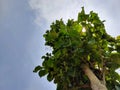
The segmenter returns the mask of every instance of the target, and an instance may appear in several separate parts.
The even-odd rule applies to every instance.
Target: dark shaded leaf
[[[47,80],[50,81],[54,80],[53,79],[53,76],[50,74],[47,75]]]
[[[47,73],[47,71],[45,70],[40,70],[39,72],[39,76],[42,77],[46,75]]]
[[[40,66],[36,66],[34,70],[32,71],[36,73],[37,72],[43,68]]]

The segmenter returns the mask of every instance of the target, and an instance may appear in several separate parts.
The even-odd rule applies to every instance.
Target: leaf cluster
[[[41,58],[45,61],[43,61],[42,66],[37,66],[34,70],[34,72],[38,72],[40,77],[47,75],[47,79],[48,81],[52,81],[53,80],[57,85],[57,90],[80,90],[78,89],[87,90],[91,90],[90,86],[90,82],[88,78],[85,75],[82,69],[82,65],[84,64],[89,65],[89,66],[100,80],[102,80],[103,74],[102,70],[105,68],[106,76],[106,80],[109,90],[115,89],[115,87],[118,87],[120,83],[120,77],[115,71],[116,69],[120,67],[120,37],[114,38],[107,34],[107,33],[104,26],[104,21],[101,21],[99,17],[98,18],[98,14],[92,11],[88,14],[85,14],[84,8],[82,6],[82,11],[78,14],[78,18],[76,21],[72,19],[69,19],[67,23],[64,23],[62,19],[60,20],[56,20],[56,22],[52,23],[49,30],[44,34],[45,42],[46,40],[45,45],[47,45],[53,48],[53,49],[52,53],[45,53],[47,54]]]

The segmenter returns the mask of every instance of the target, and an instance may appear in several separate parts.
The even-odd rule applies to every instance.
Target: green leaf
[[[85,14],[84,7],[82,7],[82,11],[78,14],[78,22],[86,21],[88,17],[89,16]]]
[[[120,65],[120,54],[118,53],[112,53],[110,57],[112,62],[116,64]]]
[[[52,63],[54,63],[52,59],[49,59],[47,62],[47,66],[52,67],[53,67],[54,64]]]
[[[47,71],[45,70],[40,70],[39,72],[39,76],[42,77],[46,75],[47,73]]]
[[[91,45],[95,44],[95,42],[96,44],[95,39],[90,39],[92,40],[88,41],[88,44]]]
[[[116,50],[120,53],[120,44],[119,42],[116,46]]]
[[[49,81],[52,81],[53,80],[53,76],[49,73],[47,76],[47,80]]]
[[[59,77],[55,77],[54,80],[54,82],[55,84],[59,82],[60,80],[60,78]]]
[[[42,69],[42,67],[40,66],[36,66],[34,70],[32,71],[36,73],[38,72],[38,71]]]
[[[61,54],[61,50],[57,50],[59,51],[55,52],[55,54],[54,54],[56,58],[59,58]]]
[[[119,35],[115,38],[118,40],[120,40],[120,35]]]
[[[90,61],[90,55],[87,56],[88,61]]]

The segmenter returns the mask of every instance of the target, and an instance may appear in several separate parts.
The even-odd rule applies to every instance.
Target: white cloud
[[[30,5],[32,8],[32,9],[36,11],[36,18],[35,22],[39,25],[43,24],[42,23],[41,21],[44,19],[45,20],[49,23],[50,23],[56,20],[57,19],[61,19],[62,17],[64,21],[65,19],[65,21],[70,18],[74,18],[77,17],[77,13],[81,10],[82,5],[80,5],[84,3],[81,1],[81,2],[74,0],[30,0]]]
[[[119,8],[120,6],[118,5],[119,1],[120,0],[118,0],[115,2],[111,1],[107,1],[101,0],[102,1],[93,0],[87,1],[89,0],[30,0],[29,3],[31,7],[35,12],[36,13],[36,17],[35,22],[40,26],[45,24],[50,25],[50,23],[56,20],[57,19],[61,19],[62,17],[64,21],[65,21],[70,18],[72,18],[76,19],[77,17],[78,12],[82,11],[81,10],[81,7],[84,6],[86,11],[88,12],[92,10],[98,13],[102,20],[104,20],[104,18],[107,22],[105,23],[108,34],[109,33],[114,36],[118,35],[119,33],[120,35],[120,31],[117,29],[120,27],[117,22],[119,22],[120,24],[119,19],[120,19],[119,14],[120,14],[119,12]],[[114,4],[114,8],[113,6]]]

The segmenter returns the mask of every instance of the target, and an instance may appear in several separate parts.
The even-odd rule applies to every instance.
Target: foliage
[[[95,74],[100,80],[103,80],[103,74],[105,71],[105,77],[108,89],[109,90],[118,90],[114,88],[116,87],[119,88],[120,84],[120,76],[114,71],[120,67],[120,35],[116,38],[112,37],[109,35],[107,33],[104,26],[104,21],[99,20],[98,14],[92,11],[88,14],[85,14],[84,8],[82,6],[82,11],[78,14],[78,18],[77,20],[69,19],[67,23],[64,23],[62,19],[61,20],[57,20],[50,26],[50,30],[46,31],[44,35],[45,41],[46,41],[45,45],[47,45],[53,48],[53,49],[52,53],[45,53],[47,54],[41,58],[45,61],[43,61],[42,66],[37,66],[34,70],[34,72],[38,72],[39,76],[41,77],[47,75],[47,79],[48,81],[52,81],[53,80],[57,85],[57,90],[91,90],[90,86],[90,82],[88,78],[85,75],[82,69],[82,65],[84,64],[89,65],[89,66]]]

